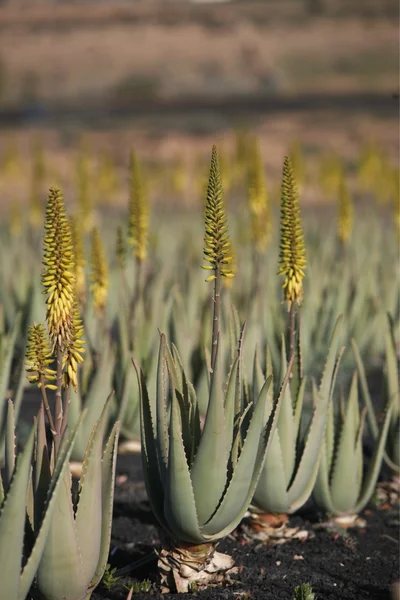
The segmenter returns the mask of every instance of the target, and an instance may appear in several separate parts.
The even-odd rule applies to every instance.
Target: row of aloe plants
[[[234,260],[223,199],[217,151],[213,148],[205,211],[205,256],[213,287],[210,336],[204,338],[205,377],[193,385],[188,374],[187,358],[161,333],[157,361],[152,343],[147,348],[148,356],[130,365],[130,355],[136,355],[135,336],[142,326],[146,312],[146,285],[150,285],[143,267],[147,238],[147,216],[140,201],[132,202],[134,248],[138,285],[131,298],[126,294],[113,329],[108,326],[105,311],[105,270],[101,264],[101,248],[95,235],[93,246],[99,277],[93,279],[93,307],[83,312],[89,345],[89,371],[77,373],[83,358],[83,327],[80,318],[76,252],[60,191],[50,190],[46,213],[42,283],[46,297],[47,334],[43,325],[30,326],[27,352],[29,380],[40,388],[43,406],[15,471],[14,408],[10,403],[4,427],[5,468],[0,525],[6,533],[18,528],[11,558],[8,542],[2,542],[5,570],[13,560],[14,574],[5,598],[24,598],[32,582],[31,594],[46,598],[88,599],[103,575],[109,546],[116,453],[119,429],[118,415],[134,426],[139,421],[131,409],[139,408],[143,463],[148,497],[165,538],[158,562],[164,587],[181,591],[227,578],[234,568],[232,559],[216,552],[215,542],[235,529],[248,510],[258,529],[267,513],[289,514],[299,509],[313,493],[318,506],[334,515],[352,515],[363,508],[373,493],[383,455],[392,467],[398,465],[398,385],[395,346],[390,332],[386,337],[388,399],[382,428],[377,426],[360,353],[354,341],[353,345],[372,432],[378,443],[367,474],[363,477],[362,435],[365,415],[359,415],[356,374],[353,379],[346,408],[343,404],[339,421],[335,423],[333,396],[341,355],[341,320],[335,326],[319,387],[312,381],[311,420],[304,424],[307,388],[301,349],[303,282],[306,265],[304,238],[294,172],[289,158],[285,159],[282,184],[280,274],[284,276],[284,298],[288,305],[288,336],[282,338],[277,359],[268,348],[252,347],[252,377],[243,350],[249,345],[237,312],[225,309],[223,280],[235,277]],[[73,451],[85,457],[78,490],[72,485],[67,463]],[[119,384],[117,403],[104,392],[112,387],[113,372]],[[167,307],[165,328],[176,326]],[[51,442],[46,442],[45,418],[49,427]],[[48,400],[49,393],[54,391],[54,403]],[[105,342],[107,351],[96,351]],[[115,335],[120,345],[111,344]]]

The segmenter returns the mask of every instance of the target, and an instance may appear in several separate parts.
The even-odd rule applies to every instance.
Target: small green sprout
[[[133,593],[148,592],[151,590],[151,585],[152,585],[150,580],[146,579],[140,582],[133,582],[130,578],[127,583],[124,586],[125,589],[129,591],[133,588]]]
[[[116,571],[117,571],[116,567],[111,569],[111,565],[108,563],[104,572],[102,580],[102,583],[107,590],[110,591],[115,587],[117,583],[120,579],[120,577],[115,576]]]
[[[295,591],[294,589],[295,594],[293,600],[315,600],[315,594],[313,593],[311,585],[307,583],[304,583],[299,586],[296,586]]]

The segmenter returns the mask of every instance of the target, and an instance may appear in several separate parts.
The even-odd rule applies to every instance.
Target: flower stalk
[[[78,384],[77,375],[77,365],[83,361],[83,329],[77,306],[76,283],[74,272],[75,263],[69,223],[65,211],[62,195],[59,189],[50,188],[46,210],[42,282],[47,306],[46,317],[48,338],[43,325],[32,325],[29,331],[26,367],[30,383],[37,384],[41,390],[44,409],[54,440],[55,450],[57,454],[67,423],[71,384],[76,389]],[[46,389],[55,390],[55,402],[54,415],[50,410]],[[56,356],[56,370],[49,368]]]
[[[282,286],[284,290],[284,300],[288,302],[289,318],[289,335],[290,339],[289,350],[289,356],[290,360],[295,356],[296,317],[295,310],[296,305],[300,308],[303,297],[303,281],[306,264],[306,258],[303,229],[302,225],[298,192],[293,168],[290,157],[284,157],[281,192],[281,226],[280,249],[280,260],[278,274],[284,276],[284,281]]]
[[[235,276],[230,265],[233,258],[228,230],[226,214],[223,199],[223,194],[217,149],[215,144],[212,149],[211,161],[205,208],[205,215],[204,258],[209,264],[201,266],[206,270],[214,272],[206,278],[207,283],[214,280],[213,306],[212,346],[211,351],[211,372],[214,371],[217,347],[220,329],[221,295],[221,277],[230,279]]]

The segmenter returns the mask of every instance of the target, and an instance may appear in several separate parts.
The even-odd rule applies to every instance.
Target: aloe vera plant
[[[295,403],[293,403],[290,386],[287,386],[282,399],[282,406],[279,414],[277,427],[264,463],[252,503],[256,509],[253,514],[258,523],[262,523],[263,513],[290,514],[299,509],[310,497],[317,477],[319,462],[323,446],[323,441],[329,405],[335,380],[335,367],[338,358],[341,318],[339,316],[332,339],[324,371],[319,388],[313,387],[313,412],[309,426],[304,435],[300,433],[302,417],[303,401],[306,382],[306,378],[301,379]],[[263,377],[259,362],[255,359],[253,382],[253,395],[260,387]],[[283,341],[282,346],[281,383],[287,370],[285,345]]]
[[[34,426],[22,453],[16,456],[15,447],[15,411],[13,403],[9,400],[6,420],[5,453],[6,460],[3,479],[0,475],[0,600],[25,600],[43,555],[52,521],[57,510],[57,505],[65,474],[68,468],[68,462],[77,429],[71,433],[58,457],[51,476],[47,483],[46,489],[43,489],[40,477],[42,471],[39,465],[41,461],[38,430]],[[31,518],[33,514],[31,509],[33,500],[40,502],[40,512],[37,512],[35,529],[29,536],[25,536],[26,520],[27,511]],[[39,415],[38,424],[44,423],[43,409]],[[32,473],[31,465],[33,460],[36,477]],[[34,451],[35,440],[37,445]],[[27,507],[27,495],[29,499]]]
[[[318,473],[313,493],[313,497],[317,505],[327,513],[339,519],[344,523],[352,522],[357,514],[364,508],[372,496],[379,473],[383,456],[393,408],[393,402],[389,402],[384,420],[377,438],[373,454],[366,475],[363,474],[363,457],[362,438],[365,424],[366,408],[360,413],[358,401],[358,379],[356,371],[353,376],[347,403],[341,402],[339,413],[335,422],[333,407],[329,407],[327,426]]]
[[[104,447],[105,428],[108,420],[108,408],[110,396],[99,420],[94,427],[87,448],[76,498],[71,492],[71,475],[69,470],[65,470],[62,486],[56,501],[56,511],[50,523],[47,540],[38,565],[33,591],[44,600],[88,600],[101,579],[107,564],[111,531],[112,512],[119,423],[115,423]],[[33,502],[32,514],[37,518],[41,510],[40,495],[50,485],[52,473],[51,460],[46,443],[43,420],[39,422],[38,453],[42,461],[40,472],[36,476],[37,495],[39,502]],[[34,530],[35,518],[31,524]]]
[[[168,539],[159,556],[159,565],[163,584],[168,588],[174,587],[179,591],[186,591],[193,581],[200,585],[223,578],[221,574],[233,567],[233,560],[216,552],[214,543],[232,531],[239,523],[247,509],[254,492],[263,462],[275,430],[283,395],[288,379],[287,372],[278,399],[266,407],[271,378],[265,382],[256,401],[247,407],[242,406],[241,389],[241,358],[236,358],[225,388],[218,343],[215,356],[215,367],[211,376],[210,392],[204,426],[201,431],[197,396],[183,369],[176,348],[170,350],[163,335],[161,335],[159,355],[156,398],[149,397],[143,375],[136,364],[141,396],[141,414],[142,456],[146,487],[153,512]],[[250,411],[249,423],[245,418]]]

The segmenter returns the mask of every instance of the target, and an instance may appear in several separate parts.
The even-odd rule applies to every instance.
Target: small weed
[[[111,569],[111,565],[109,564],[108,563],[104,572],[102,580],[102,584],[105,586],[108,591],[110,591],[114,588],[118,581],[119,581],[120,577],[116,577],[115,574],[117,569],[115,568]]]
[[[125,589],[129,591],[133,588],[133,593],[145,592],[149,592],[151,588],[151,581],[147,579],[146,579],[141,582],[133,582],[132,580],[128,580],[128,581],[124,586]]]
[[[315,600],[315,594],[313,593],[311,585],[307,583],[300,584],[302,585],[296,587],[294,591],[295,594],[293,600]]]

